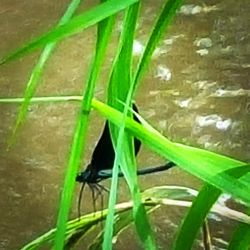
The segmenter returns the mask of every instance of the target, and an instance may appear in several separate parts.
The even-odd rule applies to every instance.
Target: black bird
[[[76,177],[76,181],[83,184],[80,192],[78,206],[79,218],[80,216],[80,205],[83,191],[85,184],[88,184],[92,192],[92,196],[94,208],[95,211],[95,202],[98,196],[102,194],[102,191],[109,191],[105,187],[99,184],[100,181],[107,179],[112,177],[112,170],[114,162],[115,156],[115,152],[113,147],[111,138],[109,130],[108,122],[106,122],[103,132],[94,150],[91,161],[85,170],[79,173]],[[169,162],[163,165],[155,167],[151,167],[144,169],[137,170],[137,175],[143,175],[163,171],[173,167],[176,164]],[[136,157],[140,149],[141,144],[140,139],[134,138],[134,151]],[[138,114],[138,107],[133,103],[133,110]],[[138,122],[140,122],[137,116],[133,113],[133,119]],[[123,177],[123,173],[121,171],[118,175],[119,177]],[[97,191],[97,194],[94,192]],[[103,204],[103,196],[102,199]]]

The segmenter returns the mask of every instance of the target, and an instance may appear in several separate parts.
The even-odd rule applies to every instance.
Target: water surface
[[[143,79],[136,99],[142,116],[171,140],[207,149],[245,161],[249,161],[250,142],[249,138],[250,130],[249,120],[250,116],[250,85],[249,80],[250,66],[249,5],[247,0],[219,0],[200,2],[192,0],[186,2],[157,49],[147,74]],[[34,105],[30,107],[28,118],[19,133],[16,143],[10,150],[6,152],[6,142],[10,135],[12,126],[19,108],[14,105],[0,105],[1,122],[0,127],[0,187],[2,191],[0,202],[1,221],[0,226],[0,249],[18,249],[26,243],[55,225],[59,195],[67,160],[78,108],[76,104],[67,103],[63,104]],[[0,57],[27,41],[47,30],[55,24],[66,8],[68,1],[14,1],[2,0],[0,4]],[[90,29],[81,34],[70,38],[60,44],[49,63],[40,85],[37,95],[79,95],[81,91],[91,57],[95,33],[94,29]],[[0,67],[0,96],[21,96],[39,51],[18,61]],[[185,209],[163,208],[151,216],[159,245],[162,249],[169,249],[176,229]],[[141,189],[163,184],[180,185],[199,188],[202,182],[177,168],[164,173],[140,178]],[[141,53],[156,12],[161,5],[161,1],[147,1],[142,10],[142,18],[139,26],[134,48],[135,58]],[[233,222],[220,218],[216,218],[223,221],[210,220],[213,242],[217,249],[225,249],[226,243],[232,233]],[[103,119],[93,111],[85,158],[82,164],[86,165],[103,126]],[[109,51],[110,59],[105,65],[102,75],[98,82],[96,97],[103,99],[105,95],[106,80],[114,46],[118,35],[114,34]],[[139,166],[157,165],[165,161],[144,148],[137,158]],[[132,228],[120,238],[115,248],[122,249],[140,249],[136,242]],[[89,193],[85,193],[83,210],[87,212],[93,209]],[[124,184],[120,192],[120,199],[125,200],[127,196]],[[194,249],[201,249],[199,240]],[[93,4],[90,0],[82,9]],[[76,213],[76,205],[71,213]]]

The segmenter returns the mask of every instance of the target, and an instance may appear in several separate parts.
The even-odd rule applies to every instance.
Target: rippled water
[[[137,101],[141,114],[165,135],[175,141],[204,148],[246,161],[250,159],[250,118],[250,85],[249,81],[250,65],[250,38],[249,34],[250,18],[249,14],[250,8],[247,0],[234,1],[230,0],[207,1],[207,6],[193,0],[185,2],[173,24],[157,49],[147,75],[144,78],[138,92]],[[6,143],[18,110],[14,105],[0,105],[1,122],[0,127],[0,148],[1,152],[0,163],[0,185],[2,192],[0,202],[1,221],[0,226],[0,249],[16,249],[56,224],[55,219],[59,194],[69,150],[76,111],[76,104],[58,104],[56,105],[35,105],[30,107],[28,119],[22,127],[15,145],[7,152]],[[67,1],[14,1],[2,0],[0,4],[0,30],[1,34],[0,47],[0,56],[51,27],[64,11]],[[93,48],[94,29],[90,30],[62,42],[49,63],[37,95],[81,94],[82,79],[86,77],[87,67],[92,55],[88,52]],[[0,68],[0,96],[21,96],[30,72],[35,62],[38,52]],[[183,215],[183,209],[163,208],[152,216],[159,244],[164,250],[169,247],[173,238],[173,234]],[[140,179],[142,188],[165,184],[180,185],[199,188],[201,182],[176,168],[168,172]],[[143,8],[142,19],[138,27],[138,33],[134,46],[135,59],[140,54],[147,38],[147,33],[161,1],[148,1]],[[219,221],[210,219],[216,249],[223,249],[232,232],[232,222],[227,220]],[[92,118],[86,158],[83,165],[87,163],[102,128],[103,121],[95,111]],[[138,159],[139,165],[144,166],[159,164],[163,161],[143,147]],[[131,230],[118,240],[117,249],[127,249],[129,240],[131,250],[140,247],[129,238],[134,238],[134,234]],[[105,93],[105,81],[109,63],[104,68],[103,76],[99,82],[96,93],[97,98],[103,98]],[[89,194],[85,194],[84,211],[93,211]],[[110,51],[111,56],[116,39],[115,34]],[[120,195],[123,200],[126,196],[124,187]],[[199,249],[198,241],[195,249]]]

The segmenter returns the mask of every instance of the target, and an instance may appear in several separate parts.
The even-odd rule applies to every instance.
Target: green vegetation
[[[117,235],[133,221],[141,243],[145,249],[157,249],[154,234],[146,214],[158,208],[160,204],[170,205],[166,200],[176,200],[190,196],[182,189],[173,194],[165,186],[164,193],[155,187],[153,192],[146,191],[141,194],[137,181],[136,170],[137,166],[133,154],[131,135],[137,137],[153,151],[175,163],[182,169],[203,180],[205,184],[194,200],[180,227],[172,249],[179,250],[190,249],[209,212],[221,193],[225,192],[242,201],[250,208],[250,189],[249,184],[244,177],[250,170],[250,166],[243,162],[200,149],[172,142],[162,135],[141,118],[143,124],[138,124],[131,118],[130,105],[135,96],[138,85],[142,83],[141,79],[149,65],[151,57],[156,46],[175,14],[182,1],[178,0],[170,0],[165,2],[152,30],[143,54],[135,67],[132,56],[132,50],[136,24],[138,20],[141,2],[137,0],[113,0],[103,1],[95,7],[75,17],[71,18],[80,1],[73,0],[58,26],[5,57],[0,62],[4,64],[22,57],[38,48],[44,47],[42,54],[32,73],[23,98],[1,98],[0,103],[22,103],[11,141],[12,144],[17,130],[26,117],[28,106],[35,102],[41,103],[75,100],[76,104],[80,103],[72,145],[60,201],[56,229],[50,231],[24,247],[23,249],[37,249],[45,242],[53,242],[54,249],[63,249],[66,243],[68,248],[74,245],[72,239],[83,237],[99,222],[107,217],[102,242],[102,235],[97,237],[91,245],[91,249],[96,249],[102,245],[102,249],[112,249],[112,237]],[[116,156],[113,171],[108,210],[84,216],[79,220],[74,220],[67,223],[75,184],[75,179],[84,150],[90,113],[92,108],[96,110],[104,117],[109,120],[113,144],[116,148]],[[44,67],[58,41],[74,34],[81,32],[92,26],[97,26],[96,46],[89,68],[89,73],[84,85],[82,95],[71,97],[33,97]],[[107,104],[94,98],[96,83],[103,63],[105,59],[105,54],[117,16],[122,10],[123,16],[122,31],[120,36],[118,48],[111,67],[108,89]],[[230,244],[230,249],[239,249],[237,242],[241,240],[240,249],[248,249],[250,238],[245,236],[250,234],[249,221],[237,214],[237,219],[241,224],[235,233]],[[129,203],[116,205],[118,178],[119,165],[128,185],[133,203]],[[116,221],[116,227],[112,226]]]

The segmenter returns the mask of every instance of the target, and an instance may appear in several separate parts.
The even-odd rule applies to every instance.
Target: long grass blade
[[[153,53],[159,41],[174,17],[176,12],[180,6],[182,2],[182,0],[167,0],[164,5],[160,14],[154,26],[151,34],[147,43],[144,51],[139,63],[138,63],[136,71],[133,80],[134,88],[137,88],[140,79],[147,68],[148,66]]]
[[[54,43],[47,44],[41,54],[36,65],[34,67],[31,74],[24,93],[24,101],[21,106],[13,129],[12,135],[9,142],[9,146],[13,143],[15,138],[16,132],[18,128],[24,120],[27,114],[28,107],[30,102],[30,99],[33,97],[39,81],[44,69],[44,67],[46,63],[56,46],[56,42],[52,42]],[[58,26],[60,26],[66,24],[71,18],[80,4],[82,0],[72,0],[67,9],[65,13],[62,17],[58,24]]]
[[[149,61],[157,43],[159,41],[160,37],[163,32],[163,28],[169,23],[173,16],[173,15],[180,4],[180,1],[168,1],[163,10],[160,16],[147,46],[145,52],[139,65],[133,82],[131,85],[131,89],[123,92],[127,95],[126,98],[126,105],[124,111],[124,118],[128,114],[127,108],[131,103],[132,96],[140,75],[143,69]],[[138,223],[139,221],[138,228],[139,232],[142,225],[140,224],[145,221],[144,227],[146,231],[141,233],[141,239],[145,240],[145,238],[150,239],[150,240],[151,248],[154,244],[154,239],[153,241],[152,233],[146,219],[146,214],[142,205],[141,207],[139,192],[136,192],[137,188],[135,175],[131,175],[129,171],[127,171],[128,177],[126,179],[126,173],[124,172],[126,180],[127,180],[128,184],[131,183],[130,187],[133,192],[134,197],[134,201],[137,202],[135,208],[135,213],[138,217]],[[132,155],[130,155],[124,160],[124,165],[126,165],[126,159],[129,163],[128,165],[133,166],[133,162],[131,159]],[[120,135],[123,135],[124,131],[124,126],[120,126],[119,135],[121,140],[124,138]],[[111,95],[117,98],[118,95]],[[147,233],[149,237],[144,237]],[[125,100],[125,98],[121,98],[120,100]],[[123,171],[127,170],[124,167]],[[121,77],[117,78],[121,80]],[[140,215],[143,218],[139,218]],[[137,212],[140,210],[140,213]],[[126,72],[125,77],[126,79]],[[124,77],[124,71],[123,74]]]
[[[72,35],[80,32],[89,27],[94,25],[108,17],[113,15],[125,9],[139,0],[110,0],[95,7],[73,18],[66,24],[55,28],[20,48],[0,60],[0,65],[21,57],[30,52],[51,42],[55,42]]]
[[[250,225],[245,223],[240,223],[236,229],[230,241],[228,248],[228,250],[249,250],[250,246]],[[250,209],[248,209],[248,214],[250,214]]]
[[[84,99],[83,98],[82,96],[52,96],[48,97],[35,97],[31,98],[30,103],[33,104],[44,104],[53,103],[68,102],[80,102]],[[22,97],[9,97],[7,98],[0,98],[0,104],[17,104],[22,103],[26,100]]]
[[[73,142],[72,146],[68,165],[65,177],[64,186],[62,192],[57,223],[57,229],[55,237],[55,249],[59,250],[63,248],[64,244],[64,240],[66,228],[66,224],[70,207],[75,184],[75,178],[84,149],[85,145],[87,130],[89,115],[91,107],[91,101],[93,97],[96,81],[103,61],[109,38],[112,30],[113,24],[113,15],[107,20],[105,20],[102,26],[102,34],[98,33],[95,56],[91,65],[90,72],[87,81],[87,85],[83,95],[84,97],[81,103],[81,109],[78,118],[74,134]]]
[[[154,210],[160,207],[160,205],[173,206],[190,207],[192,204],[189,200],[197,195],[199,193],[196,190],[180,186],[158,186],[145,190],[142,194],[143,202],[147,207],[147,211],[152,209]],[[72,237],[75,237],[75,235],[79,235],[84,236],[91,232],[96,226],[100,221],[104,220],[107,214],[107,209],[93,213],[92,213],[70,221],[67,223],[66,238],[70,242]],[[239,212],[225,207],[218,204],[215,204],[211,210],[212,213],[215,213],[226,218],[245,223],[250,225],[250,217],[245,214]],[[116,223],[117,227],[115,229],[114,237],[117,238],[120,232],[125,229],[128,225],[123,219],[124,215],[129,213],[133,206],[133,202],[125,202],[116,205]],[[55,235],[56,229],[52,229],[24,246],[20,249],[22,250],[40,249],[45,243],[51,243]],[[101,235],[99,235],[93,245],[100,248],[101,244]]]
[[[191,208],[182,225],[181,231],[178,236],[175,242],[174,243],[173,249],[177,250],[178,249],[189,249],[193,248],[191,247],[199,230],[203,224],[206,217],[211,208],[218,198],[221,193],[221,191],[209,185],[206,185],[199,193],[198,197],[196,199],[193,203]],[[187,237],[188,233],[190,238],[189,240]],[[190,224],[193,223],[192,225]]]
[[[139,9],[139,4],[135,4],[129,8],[126,13],[123,24],[121,37],[119,43],[117,55],[113,65],[110,79],[108,95],[108,103],[115,107],[119,110],[123,110],[123,108],[119,102],[119,100],[124,101],[129,90],[130,86],[131,73],[132,55],[132,51],[133,41],[137,17]],[[109,124],[113,143],[116,148],[116,155],[113,170],[111,189],[109,204],[109,213],[107,218],[104,236],[103,249],[111,249],[112,245],[113,228],[109,225],[113,225],[114,219],[114,208],[116,200],[118,178],[119,166],[121,167],[123,171],[126,166],[123,160],[125,154],[130,157],[134,158],[134,154],[130,154],[131,150],[129,149],[133,146],[131,138],[124,134],[124,129],[122,132],[117,130],[117,128]]]
[[[218,198],[222,192],[218,189],[213,186],[206,184],[199,193],[197,197],[193,202],[191,207],[180,226],[178,234],[174,243],[173,250],[180,250],[191,249],[197,235],[205,220],[207,215]],[[234,169],[230,169],[227,173],[238,178],[239,178],[250,171],[250,166],[246,166],[238,167]]]
[[[228,169],[239,166],[244,165],[244,162],[211,152],[204,150],[176,143],[173,143],[161,135],[150,126],[140,125],[130,119],[127,119],[126,126],[130,131],[150,147],[153,151],[158,152],[162,155],[178,164],[177,162],[180,162],[180,166],[185,170],[211,184],[215,185],[224,192],[229,193],[238,198],[242,197],[245,202],[249,204],[249,198],[247,194],[249,191],[249,187],[245,181],[240,181],[226,175],[216,175],[219,173]],[[117,111],[93,98],[92,105],[96,109],[107,118],[117,125],[120,125],[122,115]],[[65,101],[79,101],[83,98],[80,96],[66,96],[64,97],[36,97],[31,99],[31,103],[49,103]],[[0,98],[0,103],[19,103],[23,101],[23,98]],[[239,188],[238,183],[245,185],[242,188],[243,192],[238,196]],[[223,187],[225,182],[219,183],[224,180],[230,185]],[[173,154],[172,146],[177,155]],[[183,162],[183,158],[185,159],[185,163]],[[214,175],[216,179],[212,179]],[[169,146],[171,150],[168,150]],[[238,189],[235,189],[236,185]],[[197,160],[197,163],[194,161]]]
[[[133,135],[137,137],[150,148],[162,156],[175,163],[183,169],[214,186],[222,190],[222,191],[242,200],[250,206],[250,188],[248,184],[242,180],[238,180],[222,172],[228,169],[244,165],[245,163],[228,157],[204,150],[191,147],[176,143],[173,143],[163,136],[149,125],[148,125],[147,129],[130,118],[126,118],[126,127]],[[97,110],[104,116],[118,126],[121,125],[122,114],[108,106],[94,99],[92,103],[93,107]]]
[[[124,120],[128,113],[128,108],[131,104],[131,101],[133,97],[139,78],[143,71],[142,69],[146,67],[157,44],[163,32],[163,30],[172,18],[181,1],[168,1],[159,17],[145,50],[136,72],[129,89],[125,92],[126,94],[126,98],[120,98],[121,102],[126,100],[126,104],[123,111],[123,121],[120,125],[119,134],[118,139],[123,140],[124,128]],[[149,223],[146,216],[146,212],[144,207],[140,201],[140,195],[135,172],[136,171],[135,164],[135,160],[133,157],[133,151],[131,151],[131,138],[130,141],[130,147],[128,146],[128,150],[124,151],[127,153],[127,157],[125,156],[122,167],[126,180],[132,192],[132,196],[135,203],[134,215],[135,217],[135,223],[137,227],[137,231],[145,247],[149,249],[155,249],[156,247],[152,231]],[[132,171],[128,171],[129,167],[129,166],[133,166]],[[123,167],[123,165],[128,167]]]
[[[134,221],[134,219],[132,215],[130,209],[129,211],[125,211],[118,214],[116,214],[115,219],[114,231],[113,236],[113,242],[117,240],[121,233],[125,231]],[[104,232],[100,232],[98,236],[92,241],[88,248],[90,250],[99,250],[102,242]],[[154,205],[156,206],[150,206],[146,207],[147,214],[149,214],[153,212],[161,206],[158,205]]]

